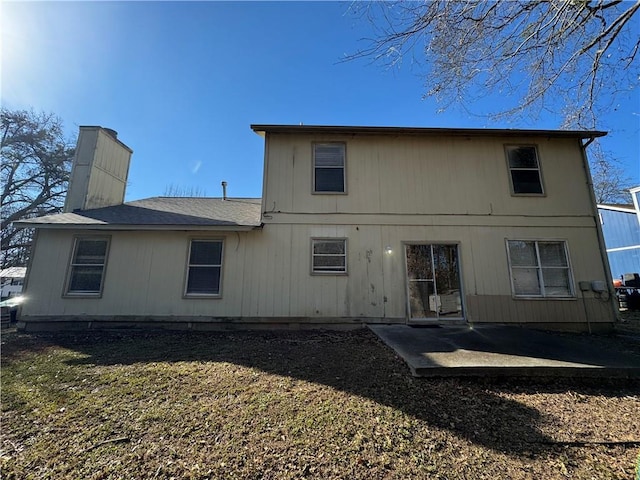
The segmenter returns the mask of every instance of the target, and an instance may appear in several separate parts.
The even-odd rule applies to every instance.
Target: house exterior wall
[[[266,134],[262,229],[245,232],[131,231],[93,232],[112,236],[102,298],[63,298],[63,290],[75,235],[92,233],[85,231],[40,229],[21,318],[32,324],[70,320],[122,322],[139,321],[164,322],[195,329],[220,322],[250,324],[360,325],[365,322],[405,323],[408,316],[407,286],[404,245],[408,243],[450,243],[458,245],[465,321],[472,323],[524,323],[562,329],[584,329],[610,325],[615,316],[609,294],[580,290],[580,281],[606,280],[609,276],[599,251],[598,226],[579,141],[575,139],[540,137],[506,138],[478,136],[380,136],[328,134],[316,135]],[[574,296],[564,299],[521,299],[512,295],[506,240],[565,240],[571,267]],[[221,298],[183,298],[189,242],[191,238],[225,238]],[[312,146],[313,142],[344,142],[346,146],[346,194],[312,194]],[[545,194],[541,196],[512,196],[504,145],[535,145],[538,152]],[[311,238],[347,238],[347,275],[311,275]]]
[[[406,305],[395,299],[406,298],[406,282],[403,258],[383,259],[380,253],[387,244],[402,258],[402,242],[459,243],[467,322],[505,322],[558,323],[586,321],[583,306],[577,299],[584,297],[590,320],[612,322],[614,315],[608,296],[580,291],[578,282],[608,279],[599,250],[595,211],[579,139],[539,137],[389,136],[267,133],[263,201],[265,231],[274,226],[315,224],[319,230],[323,225],[342,227],[336,235],[348,237],[351,249],[355,246],[352,236],[343,230],[353,226],[381,239],[375,247],[362,245],[359,254],[373,250],[385,265],[375,279],[348,279],[352,288],[361,292],[385,282],[384,294],[374,302],[386,297],[384,317],[407,318]],[[534,300],[513,299],[505,245],[506,239],[547,239],[566,240],[572,258],[575,300],[538,299]],[[346,194],[312,194],[312,151],[314,142],[345,142]],[[544,196],[512,196],[505,152],[505,145],[536,145],[544,189]],[[350,276],[360,274],[360,269],[349,265]],[[371,308],[363,299],[361,304],[366,316]]]
[[[262,230],[221,235],[196,232],[112,232],[102,298],[64,298],[63,290],[75,234],[88,234],[80,231],[40,230],[26,294],[28,298],[22,309],[22,319],[27,321],[72,319],[122,321],[231,322],[259,323],[271,322],[359,324],[364,321],[404,323],[408,317],[403,242],[455,242],[459,243],[466,319],[471,322],[562,324],[563,328],[578,328],[586,322],[585,306],[592,324],[611,321],[611,312],[606,302],[587,291],[583,302],[577,284],[578,280],[603,278],[603,268],[590,260],[597,245],[595,237],[589,238],[589,227],[531,227],[348,225],[289,224],[271,226]],[[567,239],[577,298],[564,300],[514,300],[511,295],[505,238],[540,238]],[[188,247],[190,238],[224,238],[224,259],[221,299],[196,299],[183,297]],[[348,275],[325,276],[311,275],[310,237],[348,237]],[[387,244],[394,249],[390,255],[383,252]]]
[[[350,213],[376,215],[382,213],[412,215],[420,214],[478,216],[554,217],[561,216],[572,218],[593,215],[578,139],[555,138],[505,138],[450,136],[452,137],[311,135],[271,134],[266,137],[268,145],[262,206],[266,212],[297,213]],[[347,195],[312,194],[312,142],[346,142]],[[546,196],[511,196],[509,177],[504,145],[537,145]]]

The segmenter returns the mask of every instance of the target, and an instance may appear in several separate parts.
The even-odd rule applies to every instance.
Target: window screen
[[[345,145],[342,143],[322,143],[320,144],[314,144],[314,154],[313,158],[314,164],[314,193],[345,193]]]
[[[102,290],[103,281],[109,242],[109,238],[76,238],[70,266],[66,293],[74,295],[99,295]]]
[[[565,297],[569,297],[573,295],[570,269],[567,255],[565,241],[540,241],[508,240],[508,248],[513,292],[515,296]]]
[[[188,271],[186,290],[186,295],[220,295],[222,259],[223,244],[222,240],[192,240],[190,245]]]
[[[346,273],[346,239],[312,239],[312,273]]]
[[[536,148],[532,146],[507,146],[506,149],[511,178],[512,190],[514,194],[543,194],[543,189],[542,185],[538,158]]]

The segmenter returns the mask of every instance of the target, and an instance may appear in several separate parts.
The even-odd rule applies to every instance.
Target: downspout
[[[267,212],[266,201],[267,203],[267,182],[269,166],[269,162],[270,160],[269,155],[270,133],[265,131],[264,144],[263,174],[262,196],[261,221],[261,227],[264,226],[264,222]]]
[[[594,191],[592,177],[590,171],[588,160],[586,152],[586,149],[596,138],[591,136],[585,144],[580,141],[583,165],[587,179],[587,184],[591,202],[591,206],[596,229],[597,236],[601,259],[605,270],[607,290],[609,294],[609,301],[613,318],[616,322],[620,322],[619,312],[615,300],[615,290],[614,292],[611,276],[611,270],[606,250],[606,246],[597,208],[597,202]],[[584,291],[582,293],[584,302]],[[587,314],[586,309],[584,314]],[[587,317],[587,322],[589,321]]]

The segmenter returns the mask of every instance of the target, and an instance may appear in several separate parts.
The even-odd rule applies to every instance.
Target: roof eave
[[[251,129],[263,137],[265,133],[330,134],[402,135],[427,136],[440,136],[444,135],[457,136],[505,136],[509,137],[526,136],[542,136],[562,138],[595,138],[605,136],[608,132],[600,131],[552,130],[507,129],[446,128],[410,127],[351,126],[302,125],[251,124]]]
[[[261,224],[255,225],[139,225],[117,224],[97,224],[45,223],[15,222],[14,225],[18,228],[59,229],[57,230],[99,230],[104,231],[108,230],[129,231],[223,231],[249,231],[261,228]]]

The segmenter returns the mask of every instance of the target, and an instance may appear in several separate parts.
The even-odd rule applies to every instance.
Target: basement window
[[[312,239],[312,274],[347,274],[346,244],[347,239]]]
[[[203,297],[219,296],[221,291],[221,283],[223,244],[223,240],[197,240],[193,239],[190,243],[185,295],[191,297]]]
[[[535,146],[505,146],[509,168],[512,192],[515,195],[542,195],[544,194],[537,150]]]
[[[574,296],[571,268],[569,264],[566,241],[512,240],[507,240],[507,247],[513,296],[518,297],[546,297],[569,298]]]
[[[345,178],[345,143],[313,143],[313,193],[346,193]]]
[[[103,286],[110,239],[107,237],[75,237],[74,244],[66,286],[66,295],[71,296],[90,296],[97,297],[101,296]]]

